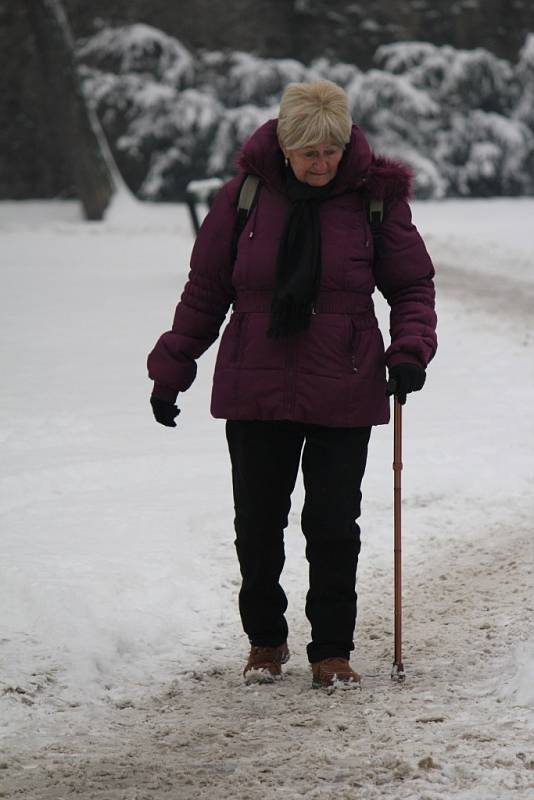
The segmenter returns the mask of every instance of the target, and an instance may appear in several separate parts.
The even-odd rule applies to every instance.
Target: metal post
[[[402,657],[402,559],[401,536],[401,474],[403,466],[402,461],[402,406],[396,397],[394,403],[394,458],[393,462],[394,478],[394,633],[394,659],[391,677],[396,680],[400,681],[404,680],[405,675]]]
[[[189,211],[191,222],[195,236],[198,234],[200,227],[200,222],[198,216],[196,205],[196,201],[195,197],[191,192],[187,192],[185,200]]]

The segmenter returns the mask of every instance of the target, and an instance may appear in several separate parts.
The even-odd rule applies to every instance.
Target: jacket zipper
[[[351,370],[354,374],[358,372],[358,367],[356,354],[359,343],[361,337],[361,333],[357,329],[354,321],[350,318],[350,325],[351,331],[350,342]]]

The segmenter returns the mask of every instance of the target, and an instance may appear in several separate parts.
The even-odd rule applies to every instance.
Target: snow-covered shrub
[[[437,164],[429,158],[422,155],[419,151],[408,148],[404,144],[397,149],[391,148],[387,148],[387,154],[397,160],[403,161],[411,168],[414,176],[414,195],[420,199],[438,199],[442,198],[447,194],[448,184],[445,176],[441,173]]]
[[[519,58],[516,70],[516,74],[523,89],[528,83],[532,88],[534,80],[534,33],[531,33],[526,37],[525,42],[519,53]]]
[[[406,164],[411,170],[413,174],[413,194],[419,199],[439,199],[447,195],[449,185],[446,177],[432,159],[422,154],[420,150],[412,147],[404,140],[399,137],[370,137],[370,143],[375,152]]]
[[[469,195],[484,196],[506,194],[520,194],[531,191],[533,186],[531,165],[534,134],[528,127],[530,104],[525,100],[523,118],[513,112],[521,92],[520,67],[515,71],[509,63],[480,48],[472,51],[456,50],[448,45],[440,47],[424,42],[387,44],[376,51],[376,62],[386,71],[405,81],[434,103],[438,113],[423,116],[416,107],[410,118],[415,120],[415,126],[404,125],[404,142],[395,141],[390,132],[378,134],[386,151],[399,153],[413,145],[418,153],[433,164],[449,195]],[[403,122],[387,129],[403,134]],[[528,73],[528,49],[526,45],[524,70]],[[525,79],[525,95],[532,83]]]
[[[454,113],[451,118],[449,128],[439,133],[435,157],[448,181],[450,194],[464,196],[518,195],[534,191],[534,177],[524,168],[532,154],[533,142],[532,134],[525,125],[497,114],[477,110],[465,115]]]
[[[371,70],[367,73],[358,75],[349,84],[346,89],[349,99],[349,104],[353,119],[369,136],[384,138],[392,136],[401,137],[414,146],[421,145],[421,136],[428,125],[439,116],[440,110],[436,102],[426,93],[414,87],[406,77],[387,73],[377,70]]]
[[[204,170],[205,154],[222,113],[220,104],[211,97],[187,86],[194,83],[194,59],[187,49],[175,39],[147,25],[136,24],[131,26],[104,29],[80,45],[77,56],[85,63],[81,71],[85,89],[98,113],[120,169],[127,177],[131,188],[143,197],[151,199],[174,199],[182,193],[189,179]]]
[[[235,158],[241,146],[252,134],[257,128],[271,118],[276,116],[278,112],[278,107],[262,108],[250,104],[224,111],[220,120],[216,134],[210,144],[207,165],[207,174],[212,175],[228,174],[233,171]]]
[[[285,87],[292,82],[302,82],[310,79],[310,71],[301,63],[292,59],[277,59],[261,58],[252,54],[238,51],[227,54],[217,52],[213,54],[205,54],[201,57],[200,70],[200,80],[204,88],[214,89],[219,99],[228,107],[246,106],[252,104],[269,107],[278,101]]]
[[[78,49],[78,57],[88,66],[105,73],[124,74],[143,74],[163,83],[180,88],[190,85],[194,79],[194,59],[190,52],[176,39],[144,23],[115,28],[105,28],[90,38],[81,43]]]
[[[150,157],[148,171],[140,188],[140,195],[148,199],[174,199],[178,193],[182,193],[189,181],[204,172],[206,155],[223,114],[223,109],[218,103],[195,89],[187,89],[176,98],[171,107],[162,107],[158,113],[137,118],[131,126],[130,140],[143,142],[144,150]]]
[[[480,48],[470,51],[456,50],[439,92],[440,100],[451,107],[471,109],[476,108],[484,111],[504,114],[509,113],[517,99],[518,87],[514,79],[513,69],[509,63]]]
[[[487,111],[505,113],[511,109],[518,94],[518,87],[513,68],[508,62],[481,48],[470,50],[459,50],[447,45],[439,46],[424,42],[403,42],[378,47],[374,60],[383,71],[404,76],[414,86],[428,93],[437,102],[449,108],[470,110],[476,108]]]
[[[519,54],[519,60],[516,67],[515,72],[516,79],[519,86],[519,97],[514,114],[515,118],[527,125],[530,129],[534,130],[534,34],[530,34],[527,38],[524,45]]]
[[[310,65],[310,75],[309,80],[329,80],[346,89],[351,82],[361,73],[360,69],[355,65],[340,62],[334,63],[324,57],[313,61]]]
[[[378,47],[375,53],[374,61],[378,67],[387,72],[400,75],[408,73],[413,74],[418,69],[423,67],[424,72],[430,60],[432,60],[442,49],[428,42],[412,41],[410,42],[398,42]]]
[[[150,76],[134,74],[124,75],[86,71],[86,89],[92,97],[121,172],[126,176],[132,189],[146,199],[168,200],[181,196],[189,180],[204,172],[206,152],[216,132],[223,110],[216,100],[194,89],[178,90],[168,85],[155,82]]]
[[[291,59],[268,59],[239,51],[190,53],[180,42],[144,24],[103,30],[79,45],[85,89],[100,117],[119,166],[133,190],[151,199],[179,199],[189,181],[210,175],[223,178],[234,172],[235,156],[245,140],[260,124],[277,115],[279,99],[287,83],[327,78],[346,88],[353,118],[369,138],[373,150],[409,164],[414,170],[417,197],[518,194],[534,192],[534,34],[528,37],[515,67],[481,48],[469,51],[422,42],[395,43],[378,48],[375,60],[377,68],[362,73],[357,66],[318,58],[308,66]]]

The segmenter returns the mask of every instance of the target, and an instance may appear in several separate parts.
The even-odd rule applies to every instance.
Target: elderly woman
[[[301,459],[305,493],[301,519],[309,565],[309,587],[305,610],[312,629],[307,651],[315,687],[356,686],[361,679],[349,664],[356,618],[356,572],[360,547],[360,486],[364,473],[371,427],[389,422],[386,367],[401,403],[409,392],[423,388],[426,367],[436,350],[433,266],[409,210],[410,174],[403,166],[373,155],[360,129],[351,122],[345,91],[329,81],[288,85],[282,97],[279,116],[260,127],[244,145],[239,161],[240,173],[223,186],[201,228],[192,253],[190,274],[175,314],[172,329],[162,335],[148,359],[149,376],[154,382],[151,404],[157,422],[175,427],[177,394],[187,390],[196,376],[196,360],[215,341],[230,306],[233,312],[221,340],[215,369],[211,408],[213,416],[224,419],[232,467],[236,544],[242,578],[238,602],[243,626],[252,646],[244,671],[245,680],[269,682],[282,675],[282,665],[289,658],[286,596],[279,581],[284,563],[284,531]],[[236,224],[238,199],[245,175],[256,175],[260,183],[243,231],[237,236]],[[391,343],[385,352],[371,298],[376,285],[390,304]],[[370,200],[383,200],[383,219],[374,237],[369,221]]]

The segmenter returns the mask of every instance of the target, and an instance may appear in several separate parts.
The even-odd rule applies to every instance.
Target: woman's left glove
[[[154,416],[158,423],[168,427],[176,427],[175,418],[180,414],[180,409],[172,402],[152,396],[150,402],[153,410]]]
[[[401,405],[405,404],[407,394],[414,391],[419,391],[424,385],[426,378],[426,373],[424,369],[416,365],[409,363],[402,363],[389,368],[389,378],[386,391],[387,396],[395,395]]]

